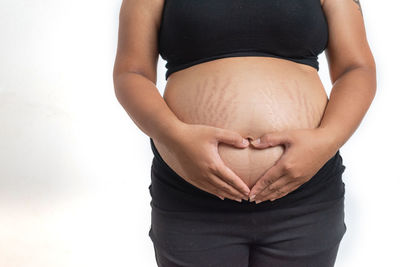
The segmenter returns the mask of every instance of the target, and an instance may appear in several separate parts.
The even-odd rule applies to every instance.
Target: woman
[[[187,0],[124,0],[120,12],[119,39],[114,71],[115,92],[118,100],[138,127],[150,137],[150,143],[154,156],[151,170],[152,222],[149,234],[153,242],[158,266],[252,266],[324,267],[334,265],[339,245],[346,230],[344,219],[344,184],[341,178],[345,168],[339,150],[355,131],[373,100],[376,88],[375,62],[368,45],[359,1],[351,0],[286,0],[227,0],[209,1]],[[329,100],[318,74],[318,55],[324,51],[326,55],[333,86]],[[158,54],[167,61],[166,87],[162,98],[156,87]]]

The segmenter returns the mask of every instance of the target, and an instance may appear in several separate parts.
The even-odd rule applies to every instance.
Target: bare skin
[[[169,77],[163,97],[156,88],[158,52],[157,38],[164,0],[124,0],[121,9],[118,49],[114,70],[115,91],[118,99],[132,119],[143,132],[152,137],[159,152],[168,165],[187,181],[204,190],[219,196],[231,198],[245,198],[252,194],[260,193],[258,201],[282,197],[308,180],[338,148],[346,142],[358,127],[374,96],[376,88],[375,63],[367,42],[359,1],[349,0],[323,0],[321,4],[329,25],[329,43],[326,53],[331,80],[333,85],[329,101],[316,70],[310,66],[282,59],[263,57],[246,57],[224,58],[199,64],[174,73]],[[273,142],[265,136],[270,132],[280,132],[293,131],[290,147],[288,138],[278,138]],[[316,129],[296,135],[295,129]],[[241,144],[243,137],[252,143],[248,145]],[[266,189],[267,185],[274,185],[274,193]],[[253,141],[261,137],[261,143],[258,147]],[[201,130],[193,125],[211,126]],[[275,144],[270,147],[265,146],[269,142]]]
[[[189,124],[203,124],[236,131],[245,138],[253,140],[268,132],[299,128],[317,128],[323,115],[328,99],[325,91],[315,69],[307,65],[294,63],[290,61],[265,57],[234,57],[215,60],[173,73],[169,78],[164,93],[164,98],[169,107],[180,120]],[[250,146],[244,149],[238,149],[228,145],[219,144],[219,153],[225,164],[237,174],[250,189],[255,183],[277,160],[283,154],[283,148],[279,146],[260,150]],[[162,142],[155,141],[156,146],[164,160],[179,174],[184,177],[185,173],[176,158]]]
[[[362,10],[360,2],[360,0],[353,0],[353,2],[357,4],[359,8],[359,10],[361,13],[362,16]]]

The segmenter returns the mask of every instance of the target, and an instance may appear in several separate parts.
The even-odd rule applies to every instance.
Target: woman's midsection
[[[310,66],[282,59],[265,57],[229,57],[202,63],[174,73],[169,77],[163,96],[169,107],[180,120],[189,124],[202,124],[231,130],[237,132],[245,138],[256,139],[266,133],[270,132],[303,128],[317,128],[324,113],[328,98],[316,70]],[[284,151],[282,145],[264,149],[257,149],[251,146],[241,149],[220,142],[219,149],[219,154],[224,163],[230,168],[251,188],[262,175],[277,161]],[[184,176],[182,169],[173,154],[160,142],[154,140],[157,149],[164,160],[179,176]]]

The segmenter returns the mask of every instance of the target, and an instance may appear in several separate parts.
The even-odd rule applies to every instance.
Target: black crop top
[[[318,55],[324,51],[328,42],[328,25],[319,0],[165,0],[158,36],[158,49],[162,58],[167,61],[166,65],[167,71],[165,75],[166,80],[174,72],[204,62],[220,58],[238,56],[262,56],[282,58],[296,62],[309,65],[319,70]]]

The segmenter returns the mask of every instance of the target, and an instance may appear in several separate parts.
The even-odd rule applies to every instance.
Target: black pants
[[[238,202],[228,199],[222,200],[217,197],[189,184],[179,176],[165,163],[152,142],[152,148],[155,153],[151,173],[152,183],[149,187],[152,196],[151,207],[151,226],[149,234],[154,246],[156,260],[159,267],[316,267],[330,267],[334,266],[340,242],[346,231],[346,225],[344,221],[344,184],[341,178],[344,168],[339,152],[308,182],[291,193],[273,202],[268,201],[257,204],[248,201]]]

